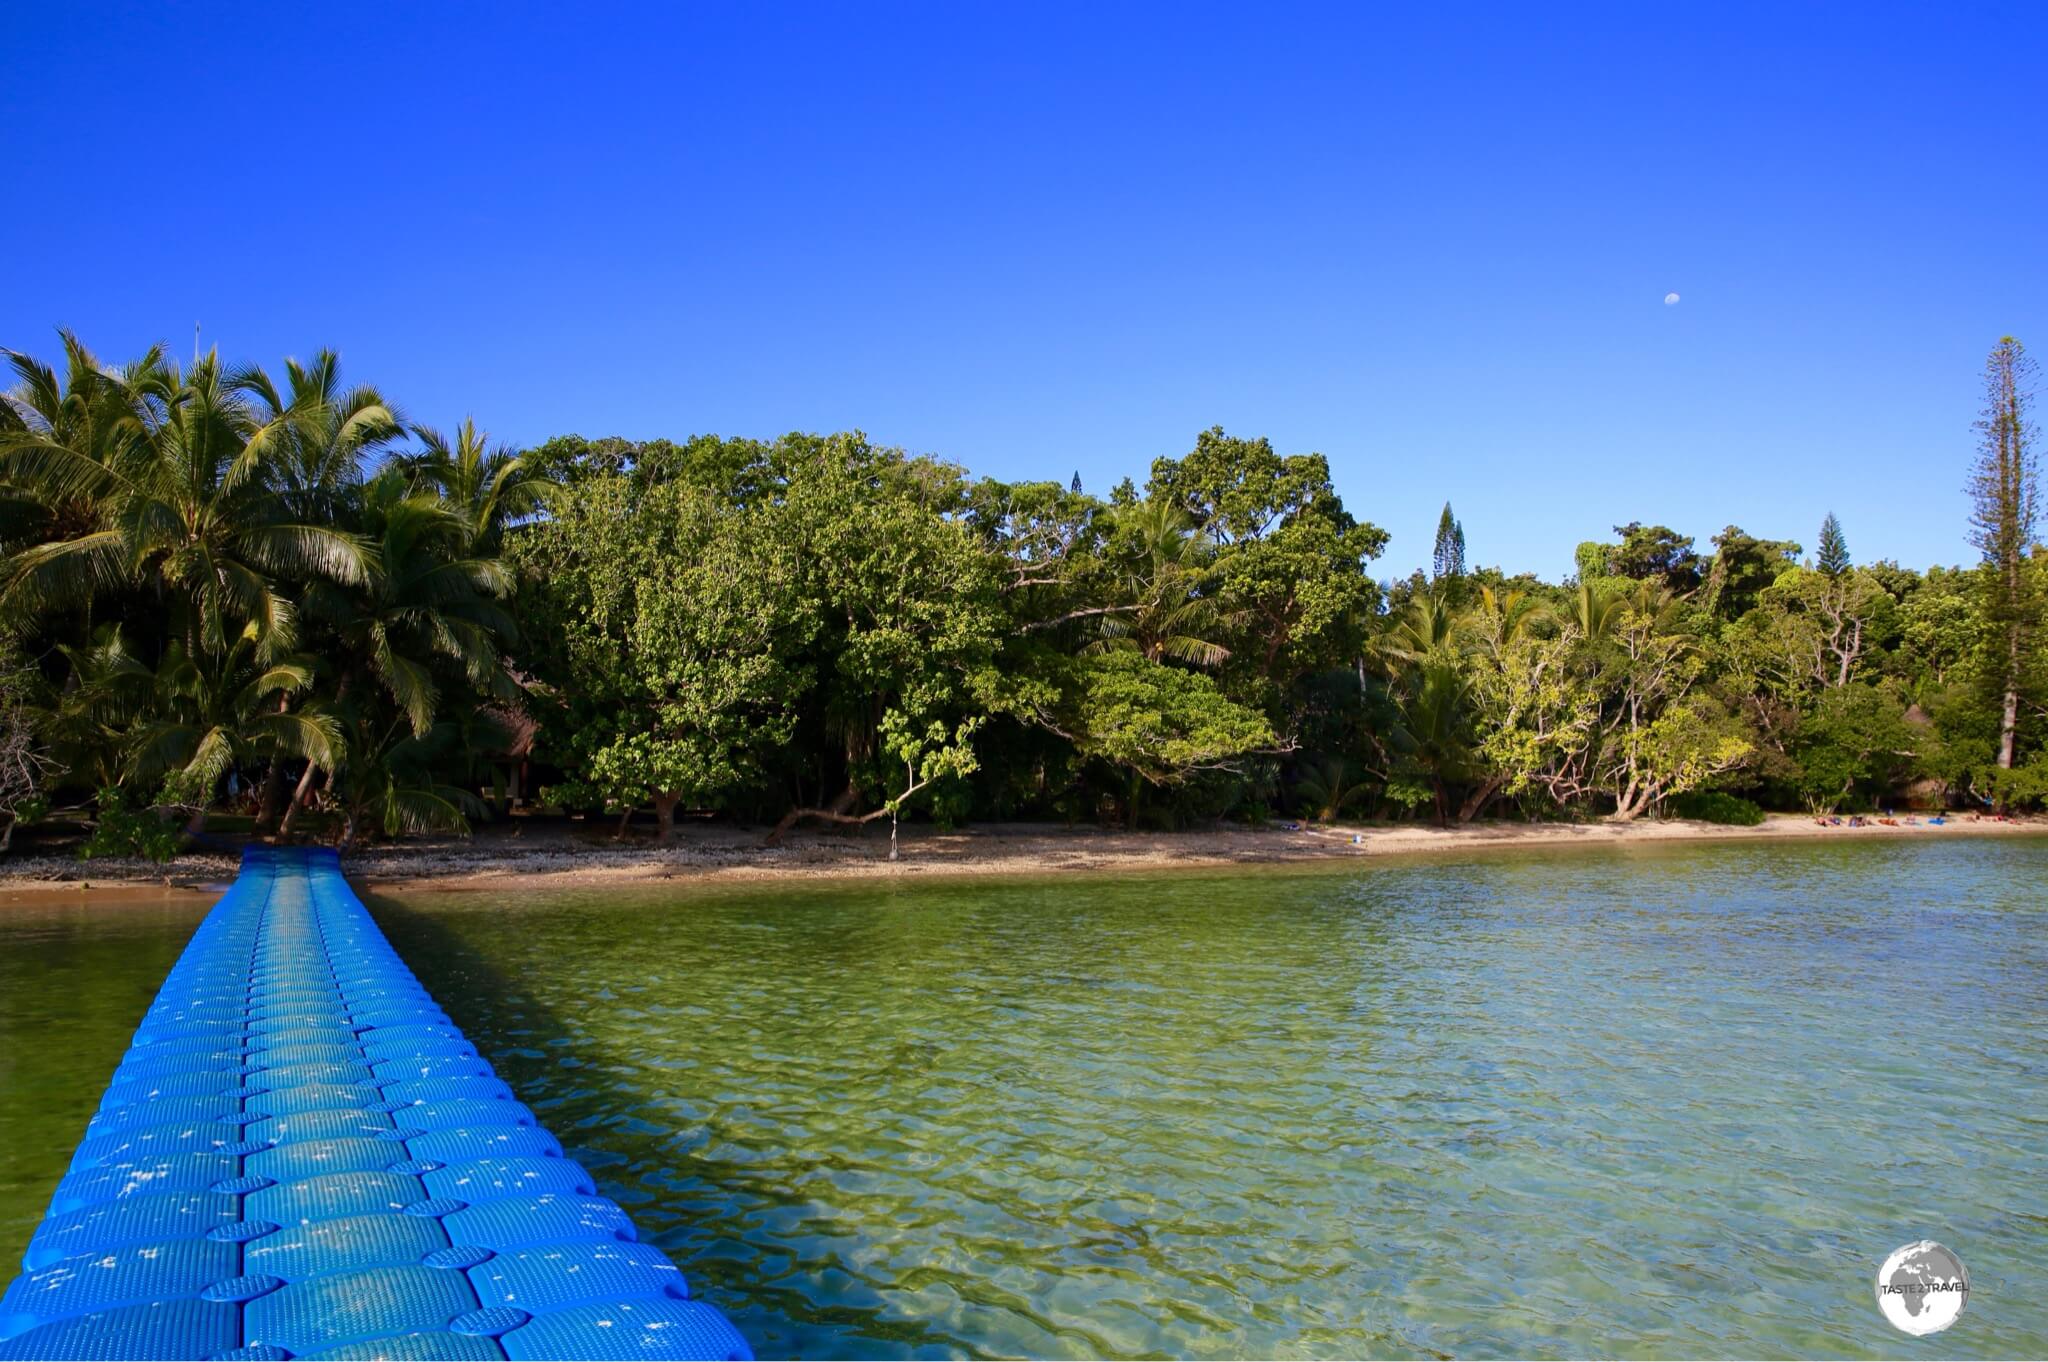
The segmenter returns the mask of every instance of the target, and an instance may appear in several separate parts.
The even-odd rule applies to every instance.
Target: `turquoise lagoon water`
[[[374,904],[395,945],[544,1121],[768,1356],[1452,1356],[1996,1356],[2048,1354],[2048,841],[1962,839],[1519,854],[1451,861],[1390,858],[1334,870],[845,886],[419,895]],[[0,1247],[18,1253],[148,997],[197,917],[189,907],[0,910]],[[1955,1329],[1923,1341],[1892,1332],[1873,1303],[1872,1274],[1890,1249],[1927,1236],[1955,1249],[1972,1270],[1972,1303]]]

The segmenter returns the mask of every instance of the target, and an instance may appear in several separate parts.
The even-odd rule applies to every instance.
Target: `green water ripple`
[[[396,945],[519,1093],[765,1355],[842,1356],[2000,1356],[2048,1354],[2048,1118],[2048,935],[2041,905],[2048,843],[1957,841],[1726,847],[1373,863],[1341,872],[1228,875],[507,896],[429,894],[376,906]],[[1894,1246],[1937,1237],[1969,1263],[1976,1291],[1960,1325],[1928,1341],[1893,1333],[1871,1302],[1870,1274]],[[161,968],[150,956],[0,926],[0,969],[127,972],[109,995],[109,1066]],[[19,1116],[10,1085],[0,1183],[23,1238],[37,1169],[53,1183],[77,1131]],[[80,1125],[105,1076],[65,1080],[53,1071],[36,1080]],[[18,1048],[40,1014],[0,989],[0,1039]],[[54,1164],[17,1152],[35,1139],[55,1146]]]

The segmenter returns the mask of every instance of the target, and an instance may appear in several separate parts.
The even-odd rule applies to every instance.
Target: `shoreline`
[[[737,884],[816,880],[1019,877],[1108,872],[1153,872],[1259,866],[1333,866],[1382,858],[1568,848],[1620,848],[1709,843],[2048,835],[2048,818],[1883,825],[1822,827],[1809,815],[1776,815],[1751,828],[1679,820],[1569,824],[1480,823],[1447,829],[1418,824],[1330,824],[1150,833],[1023,824],[904,829],[902,859],[889,862],[887,837],[825,831],[790,836],[782,847],[763,848],[761,830],[686,824],[667,848],[642,837],[618,843],[570,823],[488,828],[469,840],[438,839],[362,848],[344,862],[350,879],[370,892],[480,892],[681,883]],[[145,893],[215,892],[235,877],[237,855],[211,850],[184,857],[165,868],[134,861],[80,861],[53,854],[18,857],[0,864],[0,905],[75,900],[80,891],[107,892],[114,903]]]

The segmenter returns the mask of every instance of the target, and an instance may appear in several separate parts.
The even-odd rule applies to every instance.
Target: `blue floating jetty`
[[[720,1312],[691,1298],[682,1273],[661,1251],[638,1242],[634,1225],[498,1078],[397,956],[344,880],[332,851],[249,850],[237,882],[202,922],[137,1031],[24,1257],[24,1271],[0,1297],[0,1359],[748,1359],[747,1344]]]

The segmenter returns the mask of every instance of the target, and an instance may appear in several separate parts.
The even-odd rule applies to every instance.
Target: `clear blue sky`
[[[1348,506],[1394,533],[1382,576],[1424,563],[1441,502],[1455,502],[1477,562],[1564,574],[1575,543],[1635,517],[1705,538],[1727,523],[1807,542],[1832,507],[1858,555],[1924,564],[1964,558],[1964,483],[1984,352],[2007,331],[2048,344],[2048,10],[2041,6],[1331,6],[688,6],[107,6],[16,2],[0,28],[5,194],[0,344],[51,354],[61,324],[113,359],[161,338],[188,353],[195,319],[229,356],[272,363],[328,344],[420,419],[446,426],[468,414],[515,443],[564,432],[642,437],[852,428],[1004,478],[1081,476],[1099,491],[1215,424],[1329,456]]]

